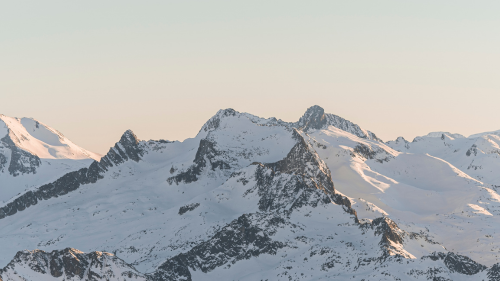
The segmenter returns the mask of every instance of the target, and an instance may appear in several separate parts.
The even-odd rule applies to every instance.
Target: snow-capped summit
[[[303,116],[302,116],[296,124],[297,127],[304,129],[304,131],[308,131],[310,129],[315,129],[315,130],[324,128],[327,123],[327,119],[325,115],[324,110],[323,108],[317,105],[314,105],[307,109]]]
[[[398,151],[402,151],[408,149],[409,149],[410,144],[407,140],[400,136],[396,140],[392,141],[387,141],[386,144],[390,147]]]
[[[49,253],[40,250],[28,251],[26,250],[18,252],[14,258],[4,269],[0,269],[0,274],[4,276],[5,280],[46,280],[49,278],[69,280],[85,280],[89,281],[106,280],[114,281],[123,280],[122,277],[129,277],[125,280],[137,280],[144,281],[147,279],[137,272],[134,267],[126,263],[120,259],[109,253],[101,252],[84,253],[78,250],[70,248],[60,250],[56,250]]]
[[[220,110],[206,123],[195,137],[180,142],[141,140],[128,129],[101,159],[77,170],[69,169],[64,175],[42,185],[25,186],[13,181],[6,184],[19,193],[0,205],[0,236],[3,242],[0,254],[0,278],[7,280],[145,280],[149,281],[190,280],[500,280],[500,243],[498,237],[500,210],[499,182],[500,136],[490,134],[471,139],[445,132],[432,133],[412,143],[401,137],[383,144],[374,134],[343,118],[326,112],[320,106],[313,106],[296,122],[285,122],[276,118],[263,118],[231,109]],[[12,179],[42,178],[49,171],[60,173],[55,164],[45,165],[45,161],[76,161],[80,160],[39,158],[42,164],[32,173],[21,173]],[[1,185],[1,196],[13,191]],[[21,143],[23,134],[15,134]],[[14,145],[16,149],[32,154]],[[25,133],[26,139],[34,137]]]
[[[281,126],[300,129],[306,132],[311,132],[315,130],[321,130],[326,129],[330,126],[337,128],[357,136],[361,138],[377,140],[381,140],[373,133],[363,129],[356,124],[339,116],[333,114],[325,113],[323,108],[317,105],[315,105],[308,108],[301,118],[296,122],[286,122],[274,117],[268,118],[261,118],[248,113],[241,113],[231,108],[220,110],[211,118],[205,123],[200,132],[207,132],[219,128],[223,119],[235,117],[236,118],[245,118],[250,120],[254,123],[264,125]]]
[[[36,187],[56,179],[68,172],[76,170],[87,166],[94,161],[100,159],[100,155],[89,151],[78,146],[65,137],[62,133],[32,118],[14,118],[3,115],[0,116],[0,202],[8,200],[17,194]]]
[[[368,139],[379,140],[375,134],[369,131],[365,130],[361,128],[356,124],[339,116],[333,114],[325,113],[323,108],[317,105],[313,105],[315,106],[310,107],[299,120],[299,121],[293,124],[295,128],[296,127],[302,129],[306,132],[313,130],[327,129],[329,125],[353,134],[359,137]]]
[[[4,115],[0,115],[0,137],[4,143],[9,143],[25,151],[42,159],[89,159],[100,160],[100,155],[89,151],[78,146],[65,137],[62,133],[32,118],[16,118],[8,117]]]
[[[498,130],[494,131],[486,132],[474,134],[468,137],[471,138],[475,138],[480,137],[486,135],[495,135],[500,136],[500,130]]]
[[[416,140],[422,138],[428,137],[429,138],[445,138],[442,136],[447,136],[454,139],[463,138],[465,138],[466,137],[462,135],[457,133],[453,133],[447,132],[440,131],[436,132],[431,132],[424,136],[418,137],[416,137]]]

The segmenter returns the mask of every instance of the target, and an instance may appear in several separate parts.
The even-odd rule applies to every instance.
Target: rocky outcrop
[[[216,159],[224,153],[219,151],[215,148],[216,144],[208,139],[201,139],[200,143],[193,163],[187,170],[167,179],[167,183],[171,184],[175,183],[178,184],[182,182],[189,183],[197,181],[202,172],[204,168],[208,166],[207,163],[211,165],[209,167],[213,172],[217,169],[230,169],[230,165],[226,162],[220,159]]]
[[[324,109],[316,105],[307,109],[303,116],[299,120],[295,125],[297,127],[305,131],[324,129],[328,124],[328,121],[326,115],[325,117]]]
[[[354,153],[359,156],[366,159],[372,159],[380,163],[387,162],[392,158],[394,158],[393,156],[383,149],[377,146],[375,150],[370,146],[366,145],[362,143],[357,143],[359,144],[355,146],[353,150]]]
[[[155,281],[164,280],[191,280],[191,271],[200,270],[205,273],[222,266],[229,267],[236,262],[243,259],[248,259],[264,254],[274,255],[278,249],[285,247],[285,243],[273,240],[273,236],[279,227],[292,224],[288,221],[291,213],[305,206],[315,207],[333,203],[342,205],[345,211],[354,215],[357,222],[356,212],[352,208],[348,199],[336,193],[329,169],[298,131],[294,130],[295,145],[283,160],[273,163],[253,163],[254,168],[254,174],[250,175],[246,172],[235,173],[231,176],[244,185],[248,185],[248,178],[252,177],[255,181],[254,186],[250,186],[244,193],[244,197],[254,196],[258,198],[258,213],[244,214],[216,232],[214,236],[189,250],[170,259],[161,265],[155,273],[149,276]],[[198,202],[179,208],[179,214],[181,215],[199,206]],[[198,152],[203,151],[206,156],[212,150],[210,145],[200,145]]]
[[[130,130],[127,130],[120,139],[120,141],[116,143],[114,147],[112,147],[104,157],[102,157],[99,163],[101,167],[105,169],[112,166],[121,164],[130,159],[136,162],[138,162],[145,153],[139,144],[139,141],[135,134]]]
[[[381,258],[384,259],[390,256],[399,256],[407,258],[410,258],[410,256],[404,249],[403,245],[405,237],[411,238],[411,235],[400,229],[396,223],[390,219],[386,217],[382,217],[372,220],[371,222],[360,224],[360,228],[365,231],[368,229],[374,230],[374,235],[381,236],[380,240],[379,245],[383,253]]]
[[[488,270],[487,276],[489,281],[493,281],[500,280],[500,263],[496,263],[490,268]]]
[[[99,162],[95,161],[87,168],[83,168],[77,171],[68,173],[53,182],[42,186],[35,190],[31,190],[26,192],[0,208],[0,219],[13,215],[20,211],[22,211],[31,206],[36,204],[41,200],[47,200],[51,198],[64,195],[77,189],[82,185],[93,183],[102,178],[104,173],[111,167],[122,163],[128,160],[139,161],[144,153],[136,136],[129,130],[124,133],[120,140]]]
[[[250,119],[252,122],[262,124],[260,125],[282,126],[299,129],[305,132],[310,132],[314,130],[318,130],[325,129],[329,126],[333,126],[337,128],[353,134],[361,138],[381,141],[374,133],[362,129],[356,124],[339,116],[333,114],[325,113],[323,108],[317,105],[314,105],[307,109],[303,116],[296,122],[287,122],[274,118],[264,119],[245,113],[240,113],[231,108],[220,110],[208,121],[204,125],[199,132],[208,132],[218,129],[224,118],[231,117],[238,117],[243,116]]]
[[[187,212],[192,211],[201,205],[199,204],[201,203],[191,203],[193,204],[189,204],[181,207],[180,206],[178,214],[181,215],[182,215]]]
[[[150,275],[152,281],[182,280],[191,281],[191,270],[200,270],[205,273],[209,272],[220,266],[233,264],[240,260],[253,258],[263,254],[275,255],[278,249],[285,247],[285,244],[272,240],[268,229],[260,227],[258,222],[262,219],[258,214],[244,214],[225,226],[210,239],[197,245],[187,252],[178,255],[168,260],[164,264],[160,265],[155,273]],[[285,221],[278,219],[271,222],[275,227]]]
[[[295,128],[293,135],[297,142],[284,159],[274,163],[252,163],[258,166],[254,175],[258,182],[254,189],[258,190],[260,197],[259,207],[261,211],[266,210],[274,210],[289,206],[289,211],[307,204],[313,204],[315,207],[319,202],[328,203],[333,202],[342,206],[346,212],[355,216],[355,220],[357,221],[356,211],[351,207],[351,203],[349,199],[339,194],[335,193],[334,185],[331,176],[331,172],[312,147]],[[292,178],[283,179],[278,176],[284,174],[292,175]],[[321,190],[323,195],[321,196],[313,191]]]
[[[77,171],[68,173],[52,183],[46,184],[35,190],[29,191],[23,194],[1,208],[0,209],[0,219],[16,214],[18,212],[37,204],[41,200],[46,200],[66,194],[77,189],[83,184],[93,183],[102,177],[99,173],[100,168],[98,163],[94,161],[89,168],[83,168]]]
[[[112,254],[104,252],[98,252],[84,253],[75,249],[69,248],[62,250],[56,250],[49,253],[41,250],[27,251],[20,251],[8,265],[0,271],[0,275],[5,280],[47,280],[52,277],[54,279],[62,277],[67,280],[105,281],[116,280],[146,280],[144,276],[138,272],[134,267],[126,263]]]
[[[41,161],[39,157],[16,146],[10,135],[8,135],[0,140],[6,148],[11,151],[9,167],[8,168],[9,173],[13,176],[18,176],[24,174],[35,174],[37,167],[41,166]],[[6,157],[2,155],[3,156],[0,160],[0,168],[2,168],[6,163]]]
[[[374,133],[362,129],[356,124],[339,116],[332,114],[325,113],[323,108],[319,106],[315,105],[309,108],[308,108],[304,115],[300,118],[298,122],[292,124],[292,126],[303,130],[306,132],[313,130],[325,129],[329,126],[333,126],[337,128],[353,134],[361,138],[376,140],[381,141]]]
[[[477,156],[478,152],[477,146],[478,145],[474,144],[467,150],[466,155],[467,157],[468,155],[468,157],[472,155]]]
[[[305,206],[309,206],[316,207],[320,204],[331,204],[332,200],[329,195],[323,192],[315,181],[309,178],[296,174],[291,176],[280,175],[273,172],[273,171],[261,164],[257,165],[255,172],[256,185],[252,188],[246,191],[245,196],[256,192],[259,198],[258,207],[261,212],[281,212],[289,215],[295,210]]]
[[[435,252],[430,255],[422,258],[427,258],[431,259],[435,261],[442,260],[447,268],[452,272],[456,272],[461,274],[470,275],[474,275],[488,268],[483,265],[478,263],[466,256],[456,254],[452,252],[445,253],[439,252]],[[489,271],[492,275],[496,274],[495,268],[496,270],[495,264]]]
[[[7,163],[7,159],[8,159],[5,155],[1,153],[1,150],[0,153],[0,172],[4,172],[5,170],[6,165]]]
[[[233,116],[237,116],[238,112],[231,108],[227,108],[229,109],[222,109],[217,112],[212,118],[208,120],[200,130],[200,132],[208,132],[212,130],[216,130],[220,125],[222,117],[223,118]]]

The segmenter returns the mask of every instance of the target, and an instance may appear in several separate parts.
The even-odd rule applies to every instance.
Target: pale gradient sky
[[[500,129],[500,1],[400,1],[275,1],[271,0],[234,1],[69,1],[1,1],[0,6],[0,113],[15,117],[33,117],[60,131],[78,145],[99,153],[106,153],[126,129],[131,129],[142,139],[182,140],[195,135],[204,123],[219,109],[229,107],[264,117],[274,116],[287,121],[296,121],[310,105],[318,104],[328,112],[344,117],[388,140],[403,136],[409,140],[432,131],[444,130],[468,135],[474,133]]]

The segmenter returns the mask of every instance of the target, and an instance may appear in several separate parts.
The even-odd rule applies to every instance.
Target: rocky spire
[[[296,124],[298,128],[300,128],[304,130],[304,131],[308,131],[310,129],[322,129],[326,124],[327,126],[327,120],[323,108],[317,105],[316,105],[309,107],[302,117],[299,120]]]

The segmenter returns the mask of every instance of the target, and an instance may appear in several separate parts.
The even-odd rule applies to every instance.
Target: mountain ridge
[[[39,251],[19,252],[19,249],[39,249],[48,253],[64,250],[53,259],[57,265],[64,264],[63,255],[81,260],[67,263],[74,280],[80,280],[88,257],[79,251],[67,249],[67,245],[91,253],[95,251],[112,253],[123,267],[111,267],[108,275],[96,270],[96,280],[117,280],[123,271],[133,272],[138,279],[151,281],[232,279],[251,280],[269,279],[288,280],[332,279],[399,280],[493,280],[500,275],[498,260],[495,256],[500,247],[496,240],[495,223],[500,212],[500,196],[491,184],[495,178],[478,179],[476,174],[452,161],[482,161],[484,167],[496,168],[495,136],[476,139],[457,138],[445,133],[409,143],[402,138],[385,143],[350,121],[331,117],[318,106],[312,106],[297,122],[289,123],[273,118],[263,118],[229,109],[221,110],[206,122],[196,137],[180,142],[141,140],[130,130],[124,132],[119,141],[98,161],[85,168],[66,174],[58,180],[32,191],[30,196],[0,210],[5,214],[0,221],[0,236],[9,241],[0,257],[0,263],[10,264],[0,275],[4,278],[56,278],[43,262],[37,268],[45,268],[42,274],[29,265],[50,258],[34,259]],[[12,260],[19,253],[25,259]]]

